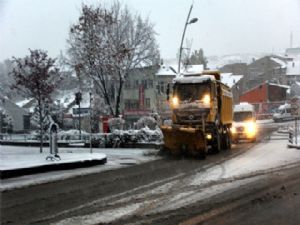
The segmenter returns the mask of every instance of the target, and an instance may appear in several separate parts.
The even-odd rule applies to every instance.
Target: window
[[[135,110],[139,108],[139,101],[137,100],[132,100],[127,99],[124,103],[125,103],[125,110]]]
[[[146,88],[147,90],[147,80],[142,80],[142,84],[145,90]]]
[[[153,80],[148,80],[148,85],[147,83],[148,87],[149,88],[153,88]]]
[[[146,98],[145,101],[145,106],[148,110],[150,107],[150,98]]]
[[[134,88],[138,88],[139,86],[139,80],[135,80],[134,83]]]
[[[161,94],[164,94],[165,90],[164,89],[164,82],[162,81],[160,82],[159,83],[159,90]]]

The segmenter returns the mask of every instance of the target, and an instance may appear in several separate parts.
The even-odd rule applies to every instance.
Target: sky
[[[290,41],[291,31],[293,35],[293,47],[300,46],[300,0],[181,0],[119,0],[127,5],[132,12],[141,14],[144,18],[149,17],[150,21],[154,24],[162,59],[175,58],[178,51],[184,27],[190,6],[194,6],[190,18],[198,17],[198,22],[187,26],[185,39],[190,41],[192,50],[203,48],[206,55],[221,55],[241,53],[261,53],[284,52],[285,48],[290,47]],[[113,0],[0,0],[0,61],[13,57],[23,57],[29,53],[28,49],[46,49],[51,57],[57,57],[60,51],[65,52],[67,48],[67,39],[70,26],[78,21],[82,2],[89,4],[96,4],[100,2],[110,4]]]

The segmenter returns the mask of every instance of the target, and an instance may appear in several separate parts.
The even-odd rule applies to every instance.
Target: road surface
[[[287,135],[281,134],[274,134],[268,139],[267,130],[278,126],[268,124],[261,127],[260,143],[245,143],[234,145],[232,151],[223,151],[219,154],[211,155],[205,160],[199,160],[187,158],[176,159],[159,157],[155,160],[137,165],[94,173],[51,182],[3,191],[1,195],[1,224],[145,224],[259,224],[299,224],[300,220],[299,205],[300,163],[300,151],[295,149],[286,149]]]

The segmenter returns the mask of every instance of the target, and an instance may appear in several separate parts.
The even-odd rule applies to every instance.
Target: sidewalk
[[[82,168],[89,167],[97,165],[105,164],[107,161],[107,156],[102,153],[92,153],[94,154],[86,153],[59,153],[61,160],[46,160],[46,157],[50,154],[46,153],[43,153],[16,154],[13,152],[9,154],[3,154],[1,151],[0,168],[0,179],[3,179],[15,177],[32,174],[43,173],[52,171],[63,170],[68,170],[76,168]]]

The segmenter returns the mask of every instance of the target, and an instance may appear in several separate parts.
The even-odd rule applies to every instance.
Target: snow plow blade
[[[164,139],[164,150],[168,151],[172,154],[175,155],[186,154],[194,156],[198,156],[205,157],[206,155],[207,149],[206,140],[203,131],[199,129],[193,128],[180,127],[168,126],[161,126],[161,129],[163,133]]]

